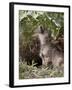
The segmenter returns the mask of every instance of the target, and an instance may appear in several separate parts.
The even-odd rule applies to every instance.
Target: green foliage
[[[33,46],[33,39],[32,35],[34,34],[34,30],[40,25],[44,26],[45,27],[49,30],[51,30],[51,35],[54,40],[56,40],[63,35],[64,31],[64,13],[60,12],[49,12],[35,11],[31,11],[25,10],[27,11],[21,10],[19,12],[19,54],[20,52],[19,56],[25,58],[24,55],[26,54],[27,58],[28,57],[27,55],[30,55],[30,51],[31,47],[30,48],[31,44],[33,48],[34,44]],[[56,77],[63,77],[64,72],[60,71],[57,69],[51,69],[47,67],[47,68],[42,67],[36,68],[38,67],[34,67],[35,62],[34,64],[33,62],[31,66],[27,65],[24,61],[24,63],[20,63],[19,66],[19,78],[21,79],[40,78]],[[37,51],[39,50],[38,48]]]
[[[63,77],[64,75],[63,76],[64,72],[62,71],[57,70],[59,69],[51,69],[47,67],[48,68],[40,67],[38,68],[33,65],[35,64],[30,65],[32,66],[27,65],[24,63],[20,63],[19,66],[20,67],[19,70],[20,74],[19,72],[19,79],[27,79],[40,78],[46,78],[55,77],[53,78],[58,77]]]
[[[21,27],[20,30],[22,33],[23,31],[24,37],[27,37],[24,39],[29,40],[33,38],[31,37],[35,29],[36,28],[38,27],[36,26],[42,25],[46,27],[51,30],[52,34],[51,34],[53,38],[53,39],[57,39],[59,36],[63,34],[64,28],[64,13],[58,12],[48,12],[34,11],[26,11],[20,10],[19,13],[20,27]]]
[[[64,28],[64,13],[58,12],[46,12],[42,11],[44,12],[40,11],[29,11],[27,10],[23,11],[25,10],[20,10],[19,13],[19,40],[20,38],[19,43],[19,47],[21,48],[26,47],[32,44],[33,37],[31,36],[34,34],[34,30],[40,25],[44,26],[45,27],[49,30],[51,30],[51,38],[52,36],[53,40],[57,40],[58,38],[63,36]],[[30,47],[29,48],[30,50]]]

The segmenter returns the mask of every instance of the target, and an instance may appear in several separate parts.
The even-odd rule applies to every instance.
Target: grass
[[[64,76],[64,72],[63,71],[56,68],[50,69],[52,68],[47,67],[43,67],[43,66],[38,67],[38,68],[33,65],[35,64],[33,64],[30,66],[25,63],[19,63],[19,79],[31,79],[38,78],[36,79],[41,78],[48,78],[55,77],[53,78],[58,77],[63,77]]]

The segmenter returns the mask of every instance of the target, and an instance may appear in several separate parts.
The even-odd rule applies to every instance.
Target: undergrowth
[[[40,78],[48,78],[55,77],[53,78],[58,77],[63,77],[64,76],[64,72],[63,71],[56,68],[52,68],[52,69],[48,67],[42,67],[44,66],[37,67],[33,64],[30,66],[25,63],[19,63],[19,79],[27,79]]]

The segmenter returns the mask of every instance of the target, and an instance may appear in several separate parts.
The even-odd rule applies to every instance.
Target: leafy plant
[[[31,57],[31,49],[34,48],[32,52],[37,52],[38,55],[39,49],[39,45],[37,48],[37,44],[36,46],[35,42],[39,43],[35,40],[34,42],[32,35],[33,35],[36,28],[40,25],[41,25],[47,28],[47,30],[50,30],[51,32],[51,37],[54,42],[57,41],[58,41],[60,46],[61,44],[63,48],[63,46],[64,26],[64,13],[60,12],[50,12],[42,11],[44,12],[40,11],[32,11],[24,10],[20,10],[19,13],[19,57],[20,57],[22,61],[23,62],[19,64],[19,77],[20,79],[37,78],[41,78],[56,77],[62,77],[63,75],[63,71],[60,72],[58,69],[51,69],[47,67],[48,68],[40,67],[39,68],[35,67],[35,64],[37,64],[32,62],[32,65],[27,65],[25,62],[30,59],[31,61],[30,55]]]

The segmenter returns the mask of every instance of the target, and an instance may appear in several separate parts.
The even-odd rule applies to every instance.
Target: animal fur
[[[56,47],[55,48],[53,44],[51,44],[50,39],[50,35],[49,31],[47,31],[44,27],[40,26],[35,30],[34,38],[35,37],[37,37],[40,41],[40,53],[39,54],[42,59],[42,65],[46,66],[50,66],[51,65],[54,67],[62,67],[64,63],[64,54],[61,50],[60,52]]]

